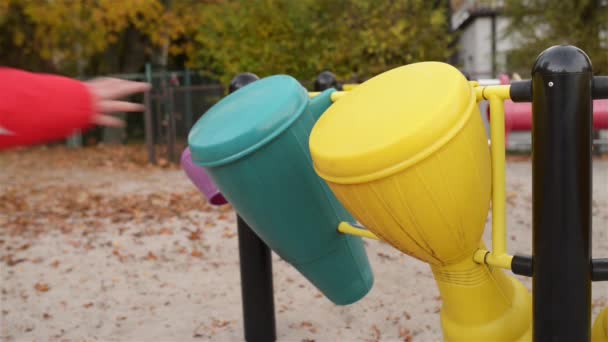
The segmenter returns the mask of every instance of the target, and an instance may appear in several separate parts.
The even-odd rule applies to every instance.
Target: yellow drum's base
[[[592,333],[592,342],[608,342],[608,324],[607,326],[608,318],[608,308],[605,308],[598,316],[593,326]]]
[[[531,331],[532,313],[531,295],[521,283],[512,277],[507,277],[502,270],[475,263],[471,258],[454,265],[432,268],[440,291],[443,302],[441,317],[443,331],[445,341],[532,341]]]

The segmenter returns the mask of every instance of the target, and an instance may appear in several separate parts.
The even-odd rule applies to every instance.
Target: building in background
[[[451,0],[451,29],[459,34],[456,48],[456,52],[452,59],[452,63],[458,66],[473,79],[489,79],[496,78],[501,74],[509,74],[508,65],[508,53],[514,45],[512,37],[505,37],[505,33],[508,23],[508,19],[501,15],[505,0]]]
[[[451,63],[458,67],[472,79],[481,80],[489,82],[503,74],[512,76],[509,67],[509,53],[515,45],[517,40],[513,35],[506,35],[506,31],[509,21],[503,14],[505,0],[450,0],[451,18],[450,22],[452,31],[457,32],[458,36],[455,46],[456,51],[451,59]],[[529,149],[531,141],[530,132],[512,132],[509,149]],[[596,131],[595,141],[597,151],[608,152],[608,130]],[[485,114],[487,104],[483,101],[480,105],[481,112]],[[602,6],[608,6],[608,0],[598,0]],[[482,115],[487,129],[489,129],[486,115]]]

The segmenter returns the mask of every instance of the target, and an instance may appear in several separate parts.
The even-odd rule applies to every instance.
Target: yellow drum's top
[[[449,141],[464,125],[472,113],[475,102],[474,92],[464,76],[455,68],[448,64],[436,62],[425,62],[407,65],[385,72],[361,84],[331,106],[321,117],[315,125],[310,135],[310,150],[318,174],[325,179],[338,183],[355,183],[368,181],[386,176],[399,171],[419,161],[432,153]]]

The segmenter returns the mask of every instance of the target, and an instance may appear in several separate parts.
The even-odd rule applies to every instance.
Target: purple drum
[[[213,181],[209,177],[203,168],[194,164],[192,160],[189,148],[186,148],[183,152],[181,158],[181,165],[188,177],[207,199],[212,205],[222,205],[227,203],[227,201],[219,191]]]

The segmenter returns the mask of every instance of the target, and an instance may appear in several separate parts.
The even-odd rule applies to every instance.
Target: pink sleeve
[[[61,139],[71,135],[76,129],[84,129],[90,126],[90,119],[93,114],[93,100],[91,94],[83,83],[70,78],[52,75],[38,74],[7,68],[0,68],[0,149],[48,142]]]

